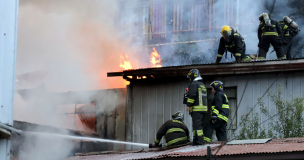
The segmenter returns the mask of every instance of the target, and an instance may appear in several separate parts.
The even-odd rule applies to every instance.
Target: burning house
[[[274,104],[266,94],[270,92],[276,92],[281,88],[284,100],[294,97],[300,97],[304,95],[303,75],[304,59],[293,59],[289,60],[275,60],[241,63],[225,63],[217,65],[213,64],[207,64],[153,68],[130,70],[126,70],[122,72],[109,72],[107,77],[120,76],[131,82],[127,87],[126,111],[125,115],[126,119],[126,140],[131,142],[150,143],[154,142],[155,136],[158,129],[165,121],[169,120],[174,112],[179,111],[186,113],[186,107],[183,103],[183,95],[190,81],[185,77],[189,71],[194,68],[198,69],[208,90],[208,106],[210,111],[210,103],[212,96],[209,84],[215,80],[221,80],[224,84],[224,89],[229,99],[230,115],[228,126],[228,133],[229,139],[234,139],[235,134],[240,132],[240,128],[241,116],[250,113],[256,113],[261,117],[260,122],[264,121],[268,119],[259,109],[258,100],[260,97],[267,105],[267,110],[272,111],[276,109]],[[192,131],[191,117],[185,113],[185,123]],[[140,149],[136,146],[130,147],[126,149]],[[268,129],[268,121],[263,124]],[[139,77],[147,77],[145,80]]]

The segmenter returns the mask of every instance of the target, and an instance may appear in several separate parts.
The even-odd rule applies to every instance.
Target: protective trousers
[[[234,53],[232,54],[235,56],[236,60],[236,62],[242,62],[240,61],[246,62],[247,61],[251,61],[251,56],[249,54],[245,54],[246,50],[246,45],[244,42],[243,50],[240,56],[239,56]]]
[[[203,128],[202,124],[204,115],[204,113],[198,112],[192,112],[191,114],[192,118],[193,132],[193,145],[199,145],[203,144],[204,140],[204,136],[202,128]]]
[[[269,49],[270,45],[271,44],[276,52],[278,59],[283,59],[287,57],[283,51],[282,47],[282,43],[279,39],[278,36],[274,35],[264,35],[261,39],[261,40],[258,45],[259,49],[259,52],[258,59],[266,59],[266,55]]]
[[[204,128],[205,138],[206,136],[205,141],[210,142],[213,134],[213,130],[214,131],[216,132],[216,136],[219,142],[220,141],[225,141],[227,140],[226,127],[227,123],[223,120],[218,120],[214,123],[211,122],[213,121],[209,121],[207,126],[208,127]],[[209,141],[206,140],[209,139]]]
[[[289,59],[291,59],[291,48],[293,39],[294,38],[290,36],[288,37],[284,37],[283,44],[282,49],[283,47],[283,51],[286,55],[286,58]]]

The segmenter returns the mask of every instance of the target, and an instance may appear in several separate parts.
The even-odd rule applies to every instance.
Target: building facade
[[[260,107],[258,104],[258,98],[262,99],[269,112],[276,112],[276,107],[268,95],[269,92],[277,93],[280,88],[283,92],[282,97],[284,100],[294,97],[303,97],[304,93],[304,76],[302,70],[304,63],[303,59],[297,60],[275,61],[254,62],[252,63],[226,64],[214,65],[209,64],[205,65],[198,65],[170,67],[143,69],[113,73],[108,73],[108,76],[117,76],[121,75],[131,82],[127,89],[126,118],[126,137],[127,141],[146,143],[153,143],[155,138],[156,133],[160,126],[166,121],[171,119],[171,115],[177,111],[181,111],[185,113],[185,122],[189,129],[192,130],[192,126],[191,118],[186,111],[186,107],[183,103],[183,96],[188,85],[189,81],[186,76],[190,69],[196,68],[200,70],[205,84],[208,89],[208,106],[210,110],[210,102],[213,96],[210,91],[210,83],[215,80],[221,80],[224,84],[224,90],[227,94],[229,100],[230,114],[228,125],[228,139],[234,139],[240,130],[241,116],[249,113],[248,118],[251,118],[253,114],[257,113],[260,118],[260,123],[266,120],[262,125],[267,129],[270,121],[267,121],[268,117],[264,116],[260,111]],[[144,75],[151,78],[143,79],[136,79]],[[135,79],[129,79],[125,76],[129,76],[138,77]],[[208,114],[204,121],[208,120]],[[131,150],[137,147],[132,147]]]

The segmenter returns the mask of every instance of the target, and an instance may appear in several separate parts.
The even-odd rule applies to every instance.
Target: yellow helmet
[[[222,27],[221,33],[223,37],[227,37],[227,36],[231,35],[231,30],[233,29],[229,26],[226,25]]]

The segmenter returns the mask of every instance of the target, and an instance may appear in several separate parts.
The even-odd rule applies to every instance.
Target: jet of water
[[[82,140],[95,141],[100,142],[117,143],[122,144],[135,145],[145,147],[149,147],[149,144],[139,143],[128,142],[122,141],[113,140],[97,138],[86,137],[74,136],[58,134],[48,133],[37,132],[33,132],[25,131],[27,132],[23,132],[26,133],[33,134],[43,136],[49,136],[61,138],[65,138],[75,140]]]

